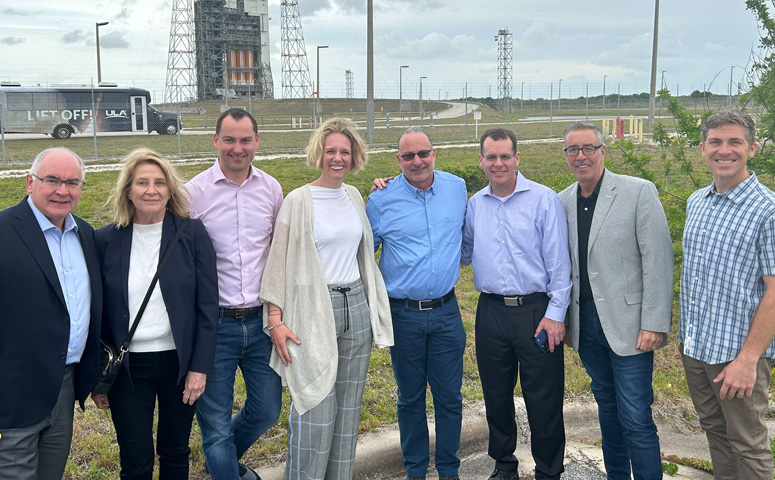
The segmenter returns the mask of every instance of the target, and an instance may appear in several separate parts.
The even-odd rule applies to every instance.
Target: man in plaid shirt
[[[772,361],[775,351],[775,194],[759,182],[755,174],[747,169],[747,160],[756,153],[755,126],[750,116],[736,111],[723,111],[710,116],[702,126],[701,150],[714,179],[712,184],[693,193],[688,200],[683,242],[683,268],[680,287],[681,319],[678,337],[689,390],[702,427],[707,436],[716,479],[773,479],[773,465],[765,416],[767,412]]]

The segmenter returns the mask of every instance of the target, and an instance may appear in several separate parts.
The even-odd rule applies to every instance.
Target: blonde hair
[[[112,205],[114,222],[118,228],[125,227],[134,219],[135,207],[129,198],[129,191],[134,178],[134,174],[137,167],[144,163],[151,163],[157,165],[164,172],[170,196],[165,208],[178,217],[185,218],[189,216],[190,207],[183,181],[178,175],[173,165],[154,151],[147,148],[143,147],[134,150],[126,156],[122,162],[122,167],[117,180],[106,203]]]
[[[314,132],[306,149],[307,158],[306,162],[308,166],[321,170],[323,157],[324,143],[327,136],[332,133],[340,133],[344,135],[351,141],[352,149],[352,165],[351,170],[354,174],[364,168],[368,161],[367,146],[357,132],[355,124],[351,120],[342,118],[333,118],[322,123],[318,129]]]

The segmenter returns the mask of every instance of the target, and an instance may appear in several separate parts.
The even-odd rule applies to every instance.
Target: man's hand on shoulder
[[[394,176],[388,176],[390,177],[379,178],[375,178],[371,187],[370,192],[371,194],[378,189],[383,191],[386,187],[388,182],[394,179]]]
[[[548,337],[548,344],[550,352],[554,352],[555,346],[560,345],[565,337],[565,322],[553,320],[544,316],[538,325],[533,337],[536,337],[542,330],[546,330]]]

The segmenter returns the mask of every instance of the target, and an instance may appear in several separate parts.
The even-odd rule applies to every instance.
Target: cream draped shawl
[[[312,196],[309,187],[305,185],[289,193],[283,202],[275,224],[273,238],[262,280],[260,296],[264,306],[264,328],[267,335],[268,301],[278,306],[283,310],[282,321],[299,339],[302,345],[287,342],[292,361],[286,368],[275,351],[271,354],[270,365],[280,376],[290,392],[294,408],[301,414],[318,405],[334,386],[337,373],[338,357],[333,310],[320,259],[314,242],[313,225],[314,217]],[[393,346],[393,331],[388,298],[384,281],[375,261],[372,231],[366,214],[362,196],[354,186],[344,185],[364,227],[357,253],[358,266],[370,309],[370,318],[374,343],[380,348]]]

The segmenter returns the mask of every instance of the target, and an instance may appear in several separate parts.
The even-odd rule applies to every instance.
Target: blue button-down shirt
[[[678,339],[683,343],[686,355],[711,365],[733,361],[738,355],[748,334],[754,315],[766,291],[762,276],[775,275],[775,193],[759,183],[754,173],[727,193],[717,194],[713,185],[696,191],[689,197],[683,240],[683,267],[680,286],[680,299],[681,317]],[[775,358],[775,341],[764,353],[764,357]]]
[[[568,248],[567,223],[560,197],[549,188],[527,179],[519,172],[514,192],[504,198],[494,196],[489,185],[472,196],[468,203],[462,246],[462,263],[473,264],[474,284],[477,291],[508,296],[545,292],[550,300],[545,316],[556,321],[564,321],[569,302],[571,287],[571,266]]]
[[[85,347],[89,329],[91,296],[90,279],[85,258],[77,232],[78,228],[72,216],[68,215],[65,219],[64,226],[64,232],[50,222],[37,208],[28,196],[28,202],[43,233],[56,270],[59,281],[66,303],[70,320],[70,328],[66,364],[70,364],[79,362]]]
[[[434,182],[425,192],[412,186],[402,174],[388,184],[386,189],[373,192],[370,196],[366,208],[373,232],[375,249],[383,245],[379,263],[389,297],[422,300],[441,297],[453,288],[458,279],[461,251],[462,231],[466,208],[467,194],[464,180],[444,172],[434,171]]]

